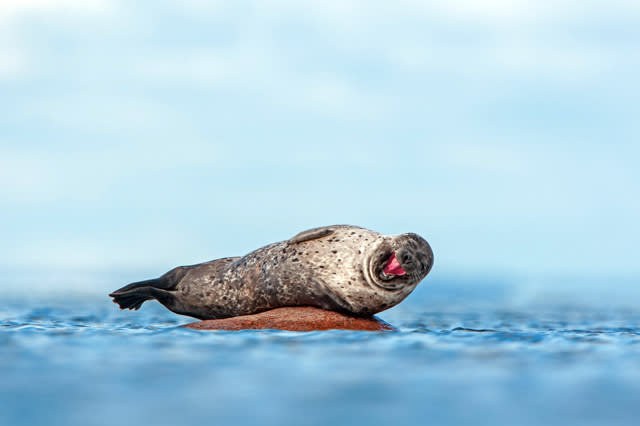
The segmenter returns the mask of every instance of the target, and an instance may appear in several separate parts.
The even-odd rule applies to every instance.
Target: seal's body
[[[288,240],[268,245],[241,257],[225,258],[195,265],[175,268],[159,278],[130,284],[110,294],[122,309],[138,309],[144,301],[154,298],[174,312],[202,319],[213,319],[252,314],[284,306],[312,306],[360,316],[368,316],[389,308],[403,300],[429,272],[433,263],[433,254],[428,243],[417,234],[404,234],[396,236],[386,236],[360,227],[337,225],[305,231]]]

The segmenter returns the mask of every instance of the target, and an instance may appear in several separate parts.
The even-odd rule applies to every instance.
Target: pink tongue
[[[384,269],[384,273],[388,274],[389,275],[397,275],[401,276],[406,274],[406,271],[403,270],[398,261],[396,257],[394,252],[390,257],[388,262]]]

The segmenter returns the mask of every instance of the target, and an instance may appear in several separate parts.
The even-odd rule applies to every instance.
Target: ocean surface
[[[511,308],[434,305],[410,297],[407,302],[378,316],[399,328],[391,332],[369,332],[197,331],[178,327],[192,320],[167,311],[156,303],[146,303],[139,312],[120,311],[105,297],[88,297],[70,300],[33,296],[5,300],[0,307],[0,426],[38,425],[85,426],[98,425],[326,425],[343,424],[366,425],[470,424],[477,425],[637,425],[640,418],[640,316],[637,310],[608,308],[604,310],[566,305]]]

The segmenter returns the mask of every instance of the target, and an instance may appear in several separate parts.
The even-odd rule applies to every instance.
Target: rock
[[[256,314],[220,319],[199,321],[185,325],[184,327],[200,330],[236,330],[259,329],[272,329],[294,331],[312,331],[336,329],[351,330],[376,331],[395,330],[391,325],[373,316],[369,317],[354,317],[335,312],[312,307],[283,307]]]

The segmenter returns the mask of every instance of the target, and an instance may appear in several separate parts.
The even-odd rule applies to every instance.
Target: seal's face
[[[370,280],[376,285],[387,290],[398,290],[408,287],[415,287],[429,272],[433,264],[433,253],[427,241],[415,233],[407,233],[386,239],[377,247],[369,258],[368,271]]]

